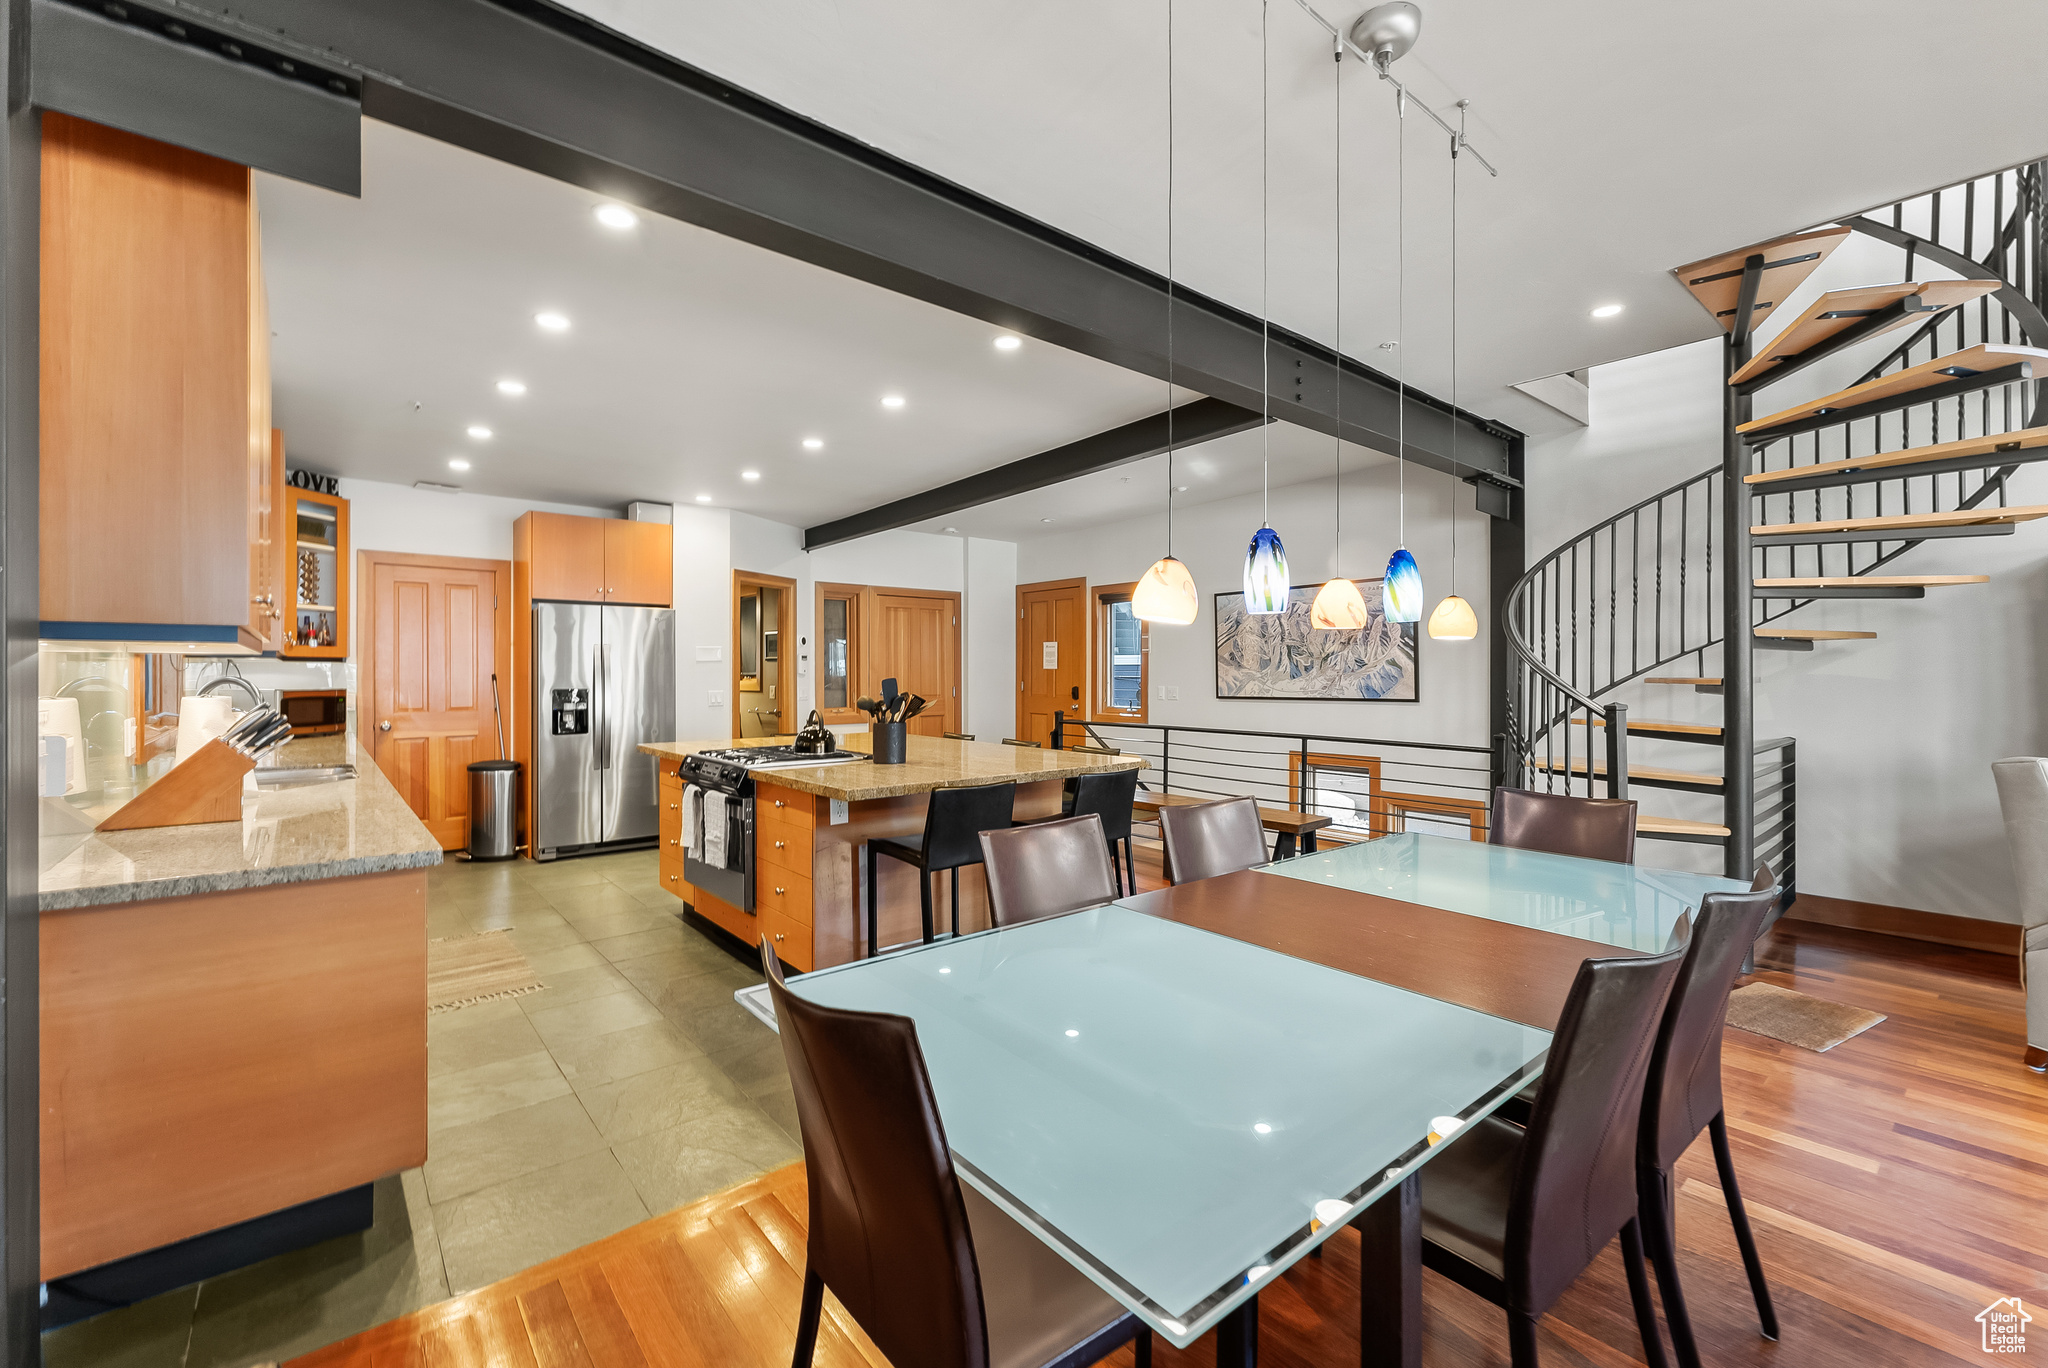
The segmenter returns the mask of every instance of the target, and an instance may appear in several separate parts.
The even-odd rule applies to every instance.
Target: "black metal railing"
[[[1263,806],[1327,815],[1332,825],[1317,834],[1323,840],[1357,840],[1419,827],[1485,840],[1499,743],[1489,746],[1322,734],[1120,722],[1070,722],[1056,720],[1051,741],[1054,749],[1093,745],[1143,757],[1149,767],[1140,776],[1141,793],[1206,798],[1250,796]]]

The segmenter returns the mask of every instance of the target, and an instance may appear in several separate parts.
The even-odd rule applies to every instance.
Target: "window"
[[[864,591],[861,586],[822,584],[817,586],[817,692],[815,705],[825,720],[836,722],[863,722],[868,719],[853,708],[860,693],[860,605]]]
[[[1091,720],[1107,722],[1145,722],[1146,716],[1148,645],[1147,624],[1133,615],[1131,601],[1136,585],[1101,586],[1094,590],[1092,711]]]

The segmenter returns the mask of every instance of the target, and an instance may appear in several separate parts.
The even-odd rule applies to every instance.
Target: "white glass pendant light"
[[[1333,286],[1336,319],[1335,348],[1338,360],[1335,412],[1337,426],[1334,513],[1336,536],[1332,576],[1319,590],[1310,608],[1310,627],[1320,630],[1357,630],[1367,625],[1368,609],[1355,583],[1342,574],[1341,497],[1342,429],[1342,309],[1341,286],[1342,255],[1341,202],[1341,70],[1342,48],[1332,70],[1338,75],[1334,85],[1335,123],[1335,228],[1336,256]]]
[[[1142,575],[1131,599],[1132,615],[1141,620],[1168,625],[1190,625],[1198,615],[1199,601],[1193,578],[1185,565],[1172,555],[1171,520],[1173,493],[1173,400],[1174,348],[1173,201],[1174,179],[1173,23],[1172,0],[1167,0],[1167,213],[1166,217],[1167,303],[1167,406],[1168,428],[1167,460],[1166,553]]]
[[[1451,515],[1451,569],[1452,593],[1439,603],[1429,619],[1428,632],[1433,639],[1452,641],[1471,640],[1477,636],[1478,626],[1476,615],[1470,604],[1456,593],[1457,558],[1456,554],[1457,502],[1454,482]],[[1459,419],[1457,415],[1457,205],[1458,155],[1463,138],[1465,101],[1460,101],[1460,130],[1451,148],[1451,281],[1450,302],[1451,375],[1450,388],[1453,413],[1451,457],[1455,468]]]
[[[1385,619],[1393,623],[1412,623],[1422,620],[1423,589],[1419,567],[1405,545],[1405,118],[1406,92],[1397,90],[1397,394],[1397,549],[1389,559],[1382,584],[1382,606]]]
[[[1261,527],[1254,533],[1247,550],[1241,581],[1247,614],[1264,615],[1284,613],[1288,602],[1289,576],[1285,550],[1278,533],[1270,527],[1270,328],[1267,289],[1267,159],[1267,0],[1261,2],[1262,111],[1261,126],[1261,223],[1262,417],[1264,510]]]

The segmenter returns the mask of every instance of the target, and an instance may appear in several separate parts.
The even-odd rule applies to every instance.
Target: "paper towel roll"
[[[39,698],[39,733],[64,737],[66,741],[66,795],[82,792],[86,787],[83,739],[79,704],[76,698]]]

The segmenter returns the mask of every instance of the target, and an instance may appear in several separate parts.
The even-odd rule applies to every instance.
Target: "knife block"
[[[96,830],[103,832],[166,826],[241,821],[244,778],[254,769],[254,761],[216,738],[187,758],[100,823]]]

